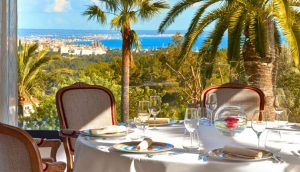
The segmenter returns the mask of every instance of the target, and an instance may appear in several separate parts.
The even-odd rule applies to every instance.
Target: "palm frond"
[[[254,26],[255,28],[255,47],[257,52],[261,57],[265,57],[266,54],[268,50],[268,44],[271,43],[268,39],[268,34],[267,32],[273,32],[274,30],[269,31],[266,30],[267,28],[272,29],[268,27],[268,23],[267,22],[271,19],[266,19],[266,20],[259,17],[260,18],[256,18],[256,22]],[[271,33],[270,36],[274,36],[273,33]],[[269,21],[269,22],[273,23],[270,21]]]
[[[290,26],[289,19],[289,15],[288,17],[289,12],[289,8],[286,7],[286,3],[287,4],[285,0],[274,0],[274,13],[282,30],[289,45],[291,49],[295,65],[298,66],[299,64],[299,51],[300,51],[296,36],[295,35],[293,31],[292,26]]]
[[[185,59],[195,43],[198,37],[203,31],[204,28],[217,19],[221,17],[227,13],[227,9],[226,7],[222,7],[212,11],[205,15],[199,22],[197,26],[192,30],[186,33],[184,37],[184,41],[182,46],[182,50],[179,56],[178,62],[177,64],[177,68],[179,68],[182,63]]]
[[[115,16],[115,17],[111,19],[111,24],[110,22],[111,28],[121,28],[123,21],[122,22],[123,17],[121,16]]]
[[[295,24],[292,26],[292,30],[295,36],[296,41],[297,43],[298,49],[300,49],[299,45],[300,47],[300,23],[296,23],[298,24]],[[297,62],[299,63],[300,59],[300,57],[294,57],[294,60],[297,65],[296,61]]]
[[[228,26],[228,48],[227,52],[228,60],[230,61],[234,60],[235,61],[239,59],[240,58],[241,40],[242,33],[245,26],[245,21],[246,13],[243,8],[239,8],[229,17]]]
[[[203,5],[202,4],[195,14],[192,20],[191,21],[191,22],[187,31],[188,32],[192,31],[193,30],[194,30],[197,25],[199,21],[206,9],[217,2],[221,1],[219,0],[208,0],[210,1],[206,1]]]
[[[288,0],[289,6],[298,7],[300,7],[300,1],[298,0]]]
[[[169,8],[169,5],[165,2],[164,1],[152,2],[149,0],[144,0],[139,4],[140,8],[139,13],[140,18],[146,20],[144,19],[149,19],[153,17],[155,15],[159,14],[162,9],[166,9]]]
[[[25,85],[32,82],[36,77],[39,72],[41,72],[41,69],[46,65],[50,63],[52,61],[57,60],[60,58],[53,56],[49,56],[41,58],[34,63],[31,67],[28,73],[24,79],[24,83]]]
[[[142,48],[141,47],[141,42],[140,42],[138,34],[133,30],[131,30],[130,33],[130,42],[131,46],[133,46],[137,48],[138,49]]]
[[[100,9],[97,5],[91,5],[93,6],[89,6],[87,10],[83,13],[83,15],[88,16],[88,20],[95,19],[96,19],[96,21],[102,24],[105,24],[106,22],[106,16],[105,12]]]
[[[117,11],[118,9],[119,0],[98,0],[101,2],[105,4],[106,9],[107,9],[112,12],[113,12],[113,13]]]
[[[129,20],[133,23],[136,23],[138,20],[136,11],[129,11],[127,15]]]
[[[201,52],[207,52],[208,55],[209,53],[209,58],[215,58],[215,56],[224,34],[228,27],[228,21],[226,16],[219,18],[214,29],[210,34],[208,38],[207,37],[200,51]]]
[[[168,27],[175,21],[175,18],[188,8],[202,0],[181,0],[183,1],[179,2],[173,6],[173,8],[169,11],[167,15],[161,23],[158,29],[159,32],[163,33],[166,29]]]

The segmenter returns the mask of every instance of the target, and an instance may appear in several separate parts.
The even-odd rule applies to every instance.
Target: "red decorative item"
[[[238,126],[237,121],[238,123],[239,119],[235,117],[228,117],[223,120],[227,123],[226,126],[227,128],[232,129],[239,127]]]

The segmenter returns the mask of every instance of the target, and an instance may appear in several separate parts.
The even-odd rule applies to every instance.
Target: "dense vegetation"
[[[121,120],[120,111],[121,113],[121,94],[122,52],[118,50],[114,50],[100,56],[70,57],[64,57],[51,63],[43,68],[43,72],[40,72],[34,83],[35,90],[30,92],[31,95],[39,99],[41,103],[30,117],[21,119],[26,123],[25,127],[33,129],[58,129],[59,126],[55,103],[55,95],[58,89],[72,84],[76,82],[85,82],[91,84],[101,85],[110,89],[116,98],[117,104],[118,120]],[[169,117],[175,119],[182,119],[186,106],[191,102],[191,98],[186,93],[188,90],[185,84],[169,66],[176,67],[177,55],[180,51],[182,40],[182,36],[176,35],[173,38],[173,43],[167,48],[154,51],[142,52],[137,52],[133,54],[134,62],[131,67],[130,82],[130,118],[136,117],[137,102],[141,100],[147,100],[150,95],[157,95],[161,96],[163,102],[160,117]],[[204,58],[195,53],[190,54],[188,59],[184,62],[180,71],[183,75],[187,77],[191,75],[190,67],[192,66],[201,72],[203,87],[209,86],[215,84],[221,84],[236,80],[245,83],[247,82],[241,62],[234,62],[235,65],[229,65],[227,59],[227,50],[217,50],[216,60],[212,63],[207,63]],[[281,56],[279,63],[279,73],[278,82],[286,91],[289,102],[289,107],[292,112],[290,120],[299,122],[300,119],[299,114],[300,88],[299,73],[297,69],[292,68],[292,62],[288,63],[281,63],[287,59],[289,54],[287,53]],[[57,74],[52,72],[61,69],[69,69],[69,72]],[[59,56],[58,54],[48,52],[48,56],[54,55]],[[280,72],[289,68],[288,72]]]

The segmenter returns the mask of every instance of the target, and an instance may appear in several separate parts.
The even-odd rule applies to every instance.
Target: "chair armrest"
[[[65,137],[70,138],[76,138],[80,135],[80,131],[69,129],[64,129],[60,130],[60,136],[62,137],[64,137],[67,138]]]
[[[63,162],[55,162],[51,163],[43,163],[43,172],[64,172],[65,168],[66,168],[66,164]]]
[[[59,148],[61,144],[61,141],[58,139],[46,139],[34,138],[35,143],[39,146],[37,147],[47,147],[51,148],[50,156],[55,162],[56,160],[56,155]]]

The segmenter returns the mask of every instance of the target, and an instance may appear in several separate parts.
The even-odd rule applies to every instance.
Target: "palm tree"
[[[23,114],[21,104],[21,102],[25,100],[32,101],[32,96],[34,92],[38,89],[38,84],[35,80],[40,76],[39,74],[43,71],[44,67],[53,61],[57,60],[60,58],[56,56],[49,56],[48,54],[48,50],[46,49],[39,51],[38,50],[39,45],[37,43],[31,44],[25,44],[23,45],[20,40],[18,50],[18,85],[19,105],[19,109],[20,113],[18,114]],[[48,74],[51,75],[65,73],[70,73],[70,71],[66,69],[59,69],[55,71]]]
[[[285,39],[291,49],[295,65],[299,66],[300,38],[300,2],[293,0],[203,0],[181,0],[171,9],[159,27],[159,32],[164,32],[168,26],[174,22],[175,18],[184,11],[199,2],[199,6],[195,14],[185,35],[182,50],[179,57],[178,68],[185,59],[195,43],[199,35],[204,34],[204,29],[213,22],[215,23],[214,29],[208,35],[199,52],[207,54],[208,60],[212,61],[215,57],[219,45],[226,31],[228,32],[228,53],[227,51],[228,60],[232,61],[243,60],[246,73],[249,77],[249,81],[260,88],[264,89],[267,99],[267,108],[272,108],[273,86],[275,84],[276,64],[276,60],[280,50],[280,33],[283,33]]]
[[[120,29],[122,36],[122,97],[121,104],[122,118],[125,123],[129,120],[129,97],[130,67],[130,63],[132,59],[131,50],[133,46],[139,48],[140,44],[138,36],[136,32],[131,29],[131,23],[137,23],[138,19],[147,20],[158,14],[163,9],[168,8],[168,4],[164,1],[142,0],[99,0],[99,5],[94,4],[94,5],[89,6],[87,10],[82,14],[88,16],[88,19],[94,19],[101,24],[105,24],[107,20],[107,15],[114,15],[110,22],[111,28]]]

